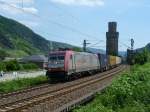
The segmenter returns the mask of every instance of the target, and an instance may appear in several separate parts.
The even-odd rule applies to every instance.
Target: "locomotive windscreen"
[[[64,63],[65,57],[64,55],[50,55],[49,58],[49,62],[48,67],[51,68],[55,68],[64,67]]]

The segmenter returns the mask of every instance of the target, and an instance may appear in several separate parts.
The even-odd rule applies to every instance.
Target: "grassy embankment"
[[[13,81],[0,82],[0,93],[4,93],[11,92],[19,90],[33,86],[34,86],[47,82],[47,78],[44,76],[38,76],[40,77],[32,78],[27,78],[12,80]]]
[[[118,78],[114,80],[112,85],[96,95],[95,99],[90,103],[84,106],[82,106],[72,111],[75,112],[150,112],[150,63],[146,63],[148,64],[142,65],[144,66],[136,65],[132,67],[130,72],[121,73],[123,74]]]

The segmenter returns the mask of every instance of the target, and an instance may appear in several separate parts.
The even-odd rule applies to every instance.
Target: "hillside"
[[[14,20],[6,18],[2,16],[0,16],[0,51],[5,51],[7,54],[8,55],[12,57],[15,56],[21,56],[35,54],[43,53],[47,53],[49,48],[49,43],[51,42],[47,40],[39,35],[35,33],[30,29],[24,25]],[[54,50],[55,49],[62,47],[60,48],[72,48],[73,46],[64,43],[54,42],[53,43]]]
[[[146,48],[149,52],[150,50],[150,43],[149,43],[144,47],[136,49],[137,52],[141,52]]]

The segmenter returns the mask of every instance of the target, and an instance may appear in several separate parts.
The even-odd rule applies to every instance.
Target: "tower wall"
[[[119,32],[117,32],[117,23],[115,22],[109,22],[108,25],[108,32],[106,32],[106,40],[107,38],[106,45],[106,54],[111,55],[119,56],[118,55],[118,46]]]

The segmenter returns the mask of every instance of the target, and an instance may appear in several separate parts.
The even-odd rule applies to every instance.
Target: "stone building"
[[[45,63],[48,63],[48,58],[43,55],[31,55],[33,56],[28,56],[24,57],[18,61],[21,63],[33,63],[37,65],[38,67],[42,69],[43,68]]]
[[[111,55],[118,56],[118,46],[119,32],[117,32],[117,23],[115,22],[109,22],[108,25],[108,32],[106,32],[106,54]]]

